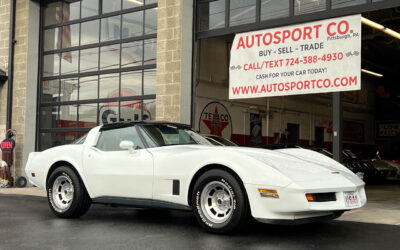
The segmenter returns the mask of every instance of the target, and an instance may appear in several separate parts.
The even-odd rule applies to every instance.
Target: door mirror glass
[[[132,141],[124,140],[125,141],[121,141],[120,144],[120,148],[124,150],[129,150],[130,153],[133,153],[135,149],[134,148],[134,143]]]

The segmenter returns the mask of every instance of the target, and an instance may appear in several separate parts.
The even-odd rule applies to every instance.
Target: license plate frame
[[[345,192],[343,193],[344,201],[346,207],[358,207],[360,203],[359,204],[359,199],[358,192],[354,191],[350,191],[352,192]]]

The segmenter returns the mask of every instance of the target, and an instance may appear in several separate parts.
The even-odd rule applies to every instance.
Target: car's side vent
[[[179,195],[180,193],[180,181],[178,180],[173,180],[172,194],[175,195]]]

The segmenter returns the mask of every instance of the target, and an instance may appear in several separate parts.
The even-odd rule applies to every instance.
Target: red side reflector
[[[35,173],[31,173],[32,177],[36,177]]]

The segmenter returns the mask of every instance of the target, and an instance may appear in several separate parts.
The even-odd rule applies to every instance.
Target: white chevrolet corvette
[[[169,123],[141,122],[139,123],[117,123],[95,127],[86,135],[73,144],[61,146],[30,154],[25,171],[31,183],[46,190],[50,207],[57,216],[66,218],[79,217],[87,211],[92,203],[193,210],[199,223],[210,232],[220,233],[229,232],[239,227],[250,215],[259,221],[269,223],[300,222],[317,219],[333,219],[338,217],[345,211],[362,207],[366,202],[364,182],[349,170],[330,158],[313,151],[302,149],[290,149],[272,150],[237,147],[223,147],[213,146],[205,139],[185,125]]]

